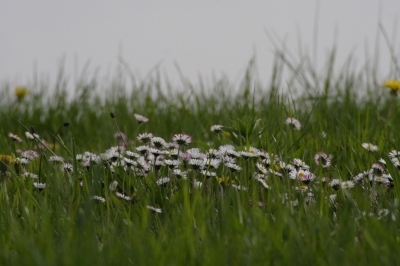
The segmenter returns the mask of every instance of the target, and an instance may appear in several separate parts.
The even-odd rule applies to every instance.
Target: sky
[[[174,84],[180,84],[176,65],[192,83],[198,82],[198,78],[209,79],[225,76],[233,83],[241,81],[250,58],[255,57],[260,82],[267,82],[272,70],[274,46],[269,36],[276,36],[294,55],[299,54],[299,42],[301,38],[302,49],[307,51],[314,60],[316,68],[322,67],[328,51],[336,44],[338,51],[337,57],[339,66],[351,53],[361,68],[367,54],[372,55],[378,37],[380,45],[379,75],[386,79],[389,75],[391,62],[388,49],[378,29],[379,22],[388,33],[398,57],[400,48],[400,0],[345,0],[325,1],[321,0],[241,1],[213,0],[191,1],[174,0],[164,1],[102,1],[48,1],[38,0],[34,1],[0,1],[0,82],[7,82],[12,85],[22,85],[31,83],[35,75],[54,82],[61,64],[72,83],[77,80],[85,65],[89,63],[89,71],[97,70],[100,77],[113,75],[123,60],[136,75],[144,77],[156,67]]]

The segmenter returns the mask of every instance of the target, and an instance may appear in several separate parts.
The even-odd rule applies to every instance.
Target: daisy
[[[29,160],[32,160],[38,157],[39,157],[39,153],[35,151],[31,150],[26,150],[28,151],[25,151],[21,153],[21,157],[25,158]]]
[[[104,200],[106,199],[100,196],[92,196],[90,199],[96,200],[100,202],[105,203],[106,200]]]
[[[329,186],[333,188],[334,190],[338,190],[341,184],[340,180],[338,179],[333,179],[329,182]]]
[[[137,138],[137,140],[138,140],[146,144],[151,141],[152,138],[154,137],[152,133],[141,133],[143,134],[139,134]]]
[[[317,166],[318,165],[320,164],[320,160],[321,158],[321,163],[323,168],[327,168],[331,166],[331,156],[326,154],[323,152],[319,152],[314,155],[314,160]]]
[[[60,156],[50,156],[49,159],[50,162],[61,163],[65,162],[64,161],[64,158]]]
[[[38,179],[38,175],[28,172],[25,172],[21,175],[24,176],[26,178]]]
[[[233,172],[241,171],[242,169],[243,168],[233,163],[226,163],[225,166],[227,167]]]
[[[151,140],[152,145],[159,149],[162,148],[166,147],[167,143],[163,138],[159,137],[153,137]]]
[[[172,140],[173,142],[179,144],[177,145],[182,145],[186,146],[192,143],[192,137],[186,134],[175,134],[172,138]]]
[[[378,151],[378,146],[374,145],[370,143],[362,143],[362,147],[369,151],[373,152]]]
[[[165,165],[166,165],[171,169],[175,168],[179,166],[181,162],[178,160],[170,160],[168,159],[164,161]]]
[[[149,121],[149,119],[139,114],[136,114],[135,112],[134,116],[138,123],[139,124],[144,123]]]
[[[223,126],[221,125],[212,125],[210,129],[212,132],[216,133],[220,133],[222,130]]]
[[[33,134],[27,131],[26,133],[25,131],[25,136],[30,140],[36,140],[34,139],[40,140],[40,136],[37,134],[33,133]]]
[[[240,185],[232,184],[232,187],[238,190],[243,190],[244,191],[248,190],[248,188]]]
[[[189,166],[190,164],[194,170],[197,170],[203,168],[205,164],[204,160],[200,159],[190,159],[188,162]]]
[[[34,182],[33,184],[35,188],[39,188],[37,189],[42,190],[46,187],[46,184],[44,183]]]
[[[147,204],[146,208],[151,210],[157,213],[162,213],[162,209],[160,208],[158,208],[148,205]]]
[[[297,119],[293,118],[287,118],[285,121],[286,124],[291,126],[296,130],[300,130],[301,128],[301,124]]]
[[[118,183],[115,179],[114,181],[110,183],[109,187],[110,191],[115,191],[118,185]]]
[[[185,180],[187,179],[187,174],[185,170],[185,172],[180,170],[181,169],[175,169],[174,168],[173,173],[176,177],[181,178]]]
[[[256,166],[259,172],[263,174],[267,174],[268,172],[267,166],[266,168],[262,163],[256,163]]]
[[[114,194],[118,197],[128,201],[132,200],[132,198],[123,194],[124,193],[117,192]]]
[[[61,171],[68,172],[70,174],[74,173],[73,172],[73,165],[69,163],[63,163],[61,166]]]
[[[345,189],[353,188],[355,184],[354,183],[353,181],[343,181],[345,182],[341,182],[341,186],[344,190]]]
[[[156,181],[156,184],[159,186],[169,183],[167,182],[170,182],[170,178],[168,177],[164,177],[159,179]]]
[[[22,140],[18,135],[14,134],[11,132],[9,132],[8,134],[8,138],[9,136],[13,141],[22,142]]]

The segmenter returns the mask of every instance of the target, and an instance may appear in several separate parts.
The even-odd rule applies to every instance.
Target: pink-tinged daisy
[[[134,116],[137,121],[139,124],[144,123],[149,121],[149,119],[139,114],[136,114],[135,112]]]
[[[149,205],[147,206],[146,207],[146,208],[151,210],[157,213],[162,213],[162,209],[161,208],[157,208]]]
[[[212,132],[216,133],[220,133],[222,130],[223,126],[221,125],[212,125],[210,129]]]
[[[347,181],[341,182],[341,187],[344,189],[348,189],[353,188],[355,184],[353,183],[355,182],[348,180],[350,181]]]
[[[149,143],[153,137],[154,137],[152,133],[141,133],[143,134],[139,134],[137,137],[137,141],[138,140],[144,143],[145,144]]]
[[[21,153],[21,157],[24,158],[28,159],[29,160],[33,160],[38,157],[39,157],[39,153],[35,151],[31,150],[26,150],[28,151],[24,151]]]
[[[381,164],[375,163],[374,163],[371,168],[375,174],[383,174],[385,173],[385,169]]]
[[[314,161],[318,166],[321,162],[321,164],[323,168],[327,168],[331,166],[331,156],[326,154],[323,152],[319,152],[314,155]]]
[[[299,122],[300,121],[294,118],[287,118],[285,121],[286,124],[291,126],[294,128],[292,129],[299,130],[301,129],[301,123]]]
[[[362,147],[369,151],[373,152],[378,151],[378,146],[375,145],[370,143],[362,143]]]
[[[14,134],[11,132],[9,132],[8,134],[8,138],[9,136],[13,141],[22,142],[22,140],[18,135]]]
[[[365,171],[363,172],[358,174],[353,178],[353,182],[362,182],[364,179],[365,178],[369,176],[370,172],[369,171]]]
[[[175,143],[176,143],[181,146],[183,145],[186,146],[192,143],[192,137],[186,134],[176,134],[172,137],[172,141]]]
[[[314,174],[311,173],[307,171],[299,170],[299,172],[297,174],[298,179],[302,182],[307,185],[313,180],[315,179],[315,178]]]

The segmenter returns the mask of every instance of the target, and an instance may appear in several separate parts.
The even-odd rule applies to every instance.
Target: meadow
[[[141,80],[123,71],[105,85],[96,75],[84,74],[74,85],[74,94],[67,91],[70,82],[62,70],[54,85],[36,80],[22,88],[3,82],[0,94],[0,228],[0,265],[394,265],[398,264],[399,227],[400,113],[398,95],[400,82],[380,80],[372,61],[357,71],[350,60],[336,72],[333,51],[322,69],[316,71],[308,60],[294,61],[278,50],[269,83],[262,86],[258,84],[252,60],[240,84],[232,84],[223,77],[208,84],[192,84],[182,77],[182,90],[174,90],[157,72]],[[282,78],[284,70],[289,73],[290,79]]]

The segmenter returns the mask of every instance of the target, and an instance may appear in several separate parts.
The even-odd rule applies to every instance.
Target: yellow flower
[[[7,166],[13,164],[15,161],[15,157],[8,155],[4,155],[0,154],[0,172],[4,172],[7,171]]]
[[[229,176],[221,177],[217,177],[216,175],[216,177],[218,184],[224,187],[226,186],[230,186],[231,184],[235,183],[234,181],[230,180],[230,177]]]
[[[229,132],[225,131],[223,131],[223,135],[226,137],[230,137],[231,135]]]
[[[388,80],[381,86],[385,88],[390,89],[391,93],[395,94],[399,92],[400,90],[400,80]]]
[[[17,86],[15,89],[15,94],[18,100],[22,100],[25,96],[29,94],[31,92],[25,87]]]

